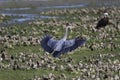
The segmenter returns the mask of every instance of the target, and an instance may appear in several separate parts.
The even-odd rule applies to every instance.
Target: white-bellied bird
[[[109,24],[109,20],[108,13],[104,13],[104,17],[99,20],[95,28],[98,29],[103,28],[107,25]]]
[[[67,41],[68,30],[70,30],[70,28],[68,25],[66,28],[66,32],[63,38],[59,40],[55,40],[52,36],[48,35],[46,35],[46,36],[42,38],[41,43],[42,48],[49,53],[50,53],[54,56],[52,57],[58,57],[62,54],[64,54],[70,52],[75,49],[83,45],[86,41],[86,39],[81,39],[78,37],[74,39],[68,40]]]

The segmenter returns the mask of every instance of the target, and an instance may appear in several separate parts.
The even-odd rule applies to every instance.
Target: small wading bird
[[[68,40],[67,41],[68,30],[70,30],[70,26],[67,26],[66,28],[66,32],[63,38],[59,40],[55,40],[52,36],[48,35],[45,36],[41,41],[41,45],[43,49],[49,53],[50,53],[54,56],[52,57],[58,57],[62,54],[64,54],[68,52],[70,52],[75,49],[78,48],[78,47],[83,45],[86,41],[86,39],[81,39],[78,37],[74,39]]]

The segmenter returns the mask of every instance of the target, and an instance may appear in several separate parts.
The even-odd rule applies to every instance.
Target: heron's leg
[[[53,50],[51,54],[53,55],[55,51]]]
[[[60,51],[54,51],[51,53],[53,57],[60,57],[61,54]]]

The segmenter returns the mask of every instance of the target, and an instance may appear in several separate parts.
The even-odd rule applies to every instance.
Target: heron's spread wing
[[[44,37],[41,41],[41,45],[44,50],[50,53],[54,52],[53,51],[53,49],[49,46],[47,45],[49,44],[47,44],[52,37],[48,35]]]
[[[67,48],[73,46],[75,43],[75,39],[71,39],[73,40],[66,40],[64,43],[64,48]]]
[[[55,44],[59,41],[52,38],[47,42],[47,44],[50,48],[55,49]]]
[[[86,39],[82,39],[76,38],[74,39],[65,41],[64,46],[64,47],[61,52],[64,53],[70,52],[75,49],[78,48],[78,47],[83,45],[86,41]]]

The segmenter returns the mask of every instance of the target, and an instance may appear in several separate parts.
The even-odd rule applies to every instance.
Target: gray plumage
[[[67,27],[66,30],[66,32],[63,38],[59,40],[55,40],[52,36],[48,35],[45,36],[41,41],[41,45],[44,50],[50,53],[55,57],[58,57],[62,54],[66,54],[64,53],[70,52],[75,49],[78,48],[78,47],[83,45],[86,41],[86,39],[81,39],[77,37],[77,38],[69,40],[67,40],[68,31],[69,27]]]

